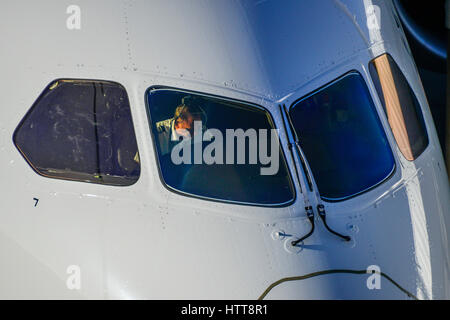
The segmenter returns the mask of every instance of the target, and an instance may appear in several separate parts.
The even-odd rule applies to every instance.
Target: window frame
[[[140,180],[142,173],[142,164],[139,162],[139,177],[130,184],[118,184],[104,183],[88,180],[84,180],[68,177],[52,176],[39,171],[29,158],[25,154],[16,142],[16,136],[19,130],[23,125],[26,120],[37,106],[40,101],[52,86],[59,81],[90,82],[88,83],[97,82],[106,82],[111,84],[120,86],[125,92],[129,107],[131,119],[130,118],[133,131],[136,142],[137,151],[140,159],[141,157],[133,118],[133,114],[128,92],[125,86],[117,81],[101,79],[75,78],[61,78],[61,77],[52,80],[48,83],[31,105],[15,128],[12,137],[12,142],[25,161],[37,175],[50,179],[55,179],[65,181],[70,181],[110,187],[130,187],[136,184]]]
[[[288,176],[288,182],[293,194],[292,199],[283,203],[275,204],[266,204],[229,200],[214,198],[193,194],[179,190],[167,184],[164,179],[159,158],[159,151],[157,146],[155,133],[153,131],[153,122],[151,116],[149,101],[148,100],[150,92],[156,90],[169,90],[188,94],[197,95],[243,105],[263,111],[268,117],[269,124],[275,129],[282,130],[277,127],[271,112],[266,108],[259,105],[242,100],[214,94],[207,93],[186,89],[162,85],[152,85],[145,90],[145,106],[150,132],[159,179],[165,189],[178,195],[185,197],[209,201],[217,203],[240,205],[255,207],[260,207],[281,208],[290,206],[296,202],[297,198],[297,189],[294,181],[292,178],[292,173],[286,157],[285,151],[282,145],[281,137],[278,135],[281,156],[279,160],[284,162]]]
[[[356,193],[344,197],[336,198],[328,198],[321,195],[318,188],[313,172],[310,172],[315,185],[320,196],[320,199],[328,203],[337,203],[349,200],[371,191],[390,180],[395,174],[397,170],[397,160],[396,155],[393,151],[393,147],[388,134],[387,129],[382,120],[382,116],[378,107],[377,106],[372,93],[368,85],[368,79],[365,79],[363,75],[356,69],[351,69],[321,86],[293,101],[290,105],[288,111],[289,119],[290,121],[290,112],[296,104],[322,91],[348,76],[355,74],[359,76],[363,81],[373,105],[373,109],[378,119],[379,124],[385,135],[393,160],[393,167],[387,175],[377,183]],[[306,160],[309,166],[309,162],[305,155],[304,162]],[[295,130],[293,125],[291,129]]]

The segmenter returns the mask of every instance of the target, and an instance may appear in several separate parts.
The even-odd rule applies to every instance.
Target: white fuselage
[[[81,16],[80,29],[67,29],[69,1],[9,1],[0,12],[0,71],[0,192],[0,298],[171,299],[257,299],[273,283],[281,279],[334,269],[363,270],[374,265],[408,291],[420,298],[450,298],[450,254],[447,234],[450,230],[450,191],[445,165],[424,91],[401,27],[397,27],[394,7],[390,1],[207,1],[129,1],[123,0],[77,1]],[[296,200],[288,206],[272,207],[242,205],[183,196],[166,188],[160,179],[146,107],[145,94],[149,87],[159,85],[221,96],[262,106],[270,112],[277,128],[283,128],[280,103],[290,107],[293,102],[351,70],[359,72],[367,84],[395,158],[395,170],[389,179],[368,191],[344,201],[326,203],[328,223],[337,230],[352,235],[352,241],[345,242],[327,232],[316,216],[316,230],[302,248],[289,248],[289,240],[307,233],[310,227],[304,208],[305,198],[312,195],[300,191],[299,181],[294,179],[296,162],[288,154],[288,140],[284,130],[280,130],[280,141],[296,189]],[[129,97],[141,163],[140,179],[132,186],[118,187],[46,178],[35,173],[19,153],[12,140],[14,130],[46,86],[54,79],[94,79],[114,81],[124,86]],[[386,51],[395,59],[415,93],[421,106],[430,144],[415,161],[407,161],[399,151],[368,70],[368,62]],[[369,274],[324,274],[303,280],[284,282],[272,288],[265,297],[275,299],[405,299],[407,295],[382,277],[381,289],[369,290],[365,283]],[[67,286],[69,266],[78,266],[81,273],[81,289],[71,289]],[[373,13],[374,4],[381,11]]]

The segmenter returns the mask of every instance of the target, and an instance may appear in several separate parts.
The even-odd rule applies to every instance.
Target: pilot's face
[[[184,135],[183,132],[188,131],[191,137],[194,135],[194,121],[201,121],[201,117],[198,115],[193,115],[190,113],[186,114],[186,119],[179,119],[176,124],[175,128],[179,134]]]

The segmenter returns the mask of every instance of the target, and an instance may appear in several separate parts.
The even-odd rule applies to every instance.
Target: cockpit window
[[[409,85],[405,77],[391,56],[387,54],[384,54],[371,61],[369,65],[372,78],[385,111],[394,136],[400,151],[407,160],[413,161],[427,148],[429,141],[420,105],[413,91]]]
[[[387,178],[394,169],[394,159],[381,123],[366,85],[360,74],[356,72],[352,72],[331,83],[294,103],[289,112],[294,129],[310,166],[322,198],[326,200],[342,200],[358,194],[375,186]]]
[[[127,93],[121,84],[104,81],[78,80],[58,80],[51,83],[44,91],[21,122],[14,134],[14,143],[27,161],[37,173],[47,177],[122,186],[130,185],[138,180],[140,173],[140,162]]]
[[[268,113],[261,108],[232,100],[167,88],[151,88],[146,92],[154,143],[157,153],[161,176],[166,185],[174,191],[184,194],[203,198],[247,204],[264,205],[283,205],[292,201],[294,197],[293,187],[279,143],[277,132]]]

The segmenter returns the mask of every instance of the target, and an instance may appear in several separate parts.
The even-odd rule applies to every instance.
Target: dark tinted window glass
[[[293,199],[294,195],[290,177],[279,145],[277,135],[271,136],[273,127],[270,117],[264,110],[235,102],[171,89],[153,89],[148,91],[147,100],[151,118],[153,136],[157,150],[162,178],[169,187],[187,194],[203,197],[249,204],[275,205],[287,203]],[[271,161],[265,161],[261,154],[269,156]],[[180,156],[185,156],[184,161],[180,162]],[[260,134],[260,130],[266,132],[266,136]],[[233,134],[245,138],[239,140]],[[181,146],[187,147],[181,152]],[[194,124],[198,124],[196,132]]]
[[[321,195],[324,199],[335,200],[344,199],[369,189],[384,180],[392,171],[394,167],[394,160],[386,137],[367,88],[361,76],[357,72],[352,72],[312,94],[295,103],[290,111],[290,116],[301,146],[304,151],[313,173]]]
[[[38,173],[49,177],[116,185],[129,185],[137,181],[140,174],[140,167],[139,158],[128,98],[125,90],[120,84],[103,81],[65,80],[58,80],[49,85],[34,104],[17,129],[14,135],[14,140],[17,147],[29,163]]]
[[[381,101],[388,118],[395,139],[400,150],[406,159],[413,160],[419,156],[426,148],[428,144],[428,138],[425,125],[422,114],[420,105],[415,95],[403,74],[391,56],[385,54],[372,60],[369,66],[371,75]]]

